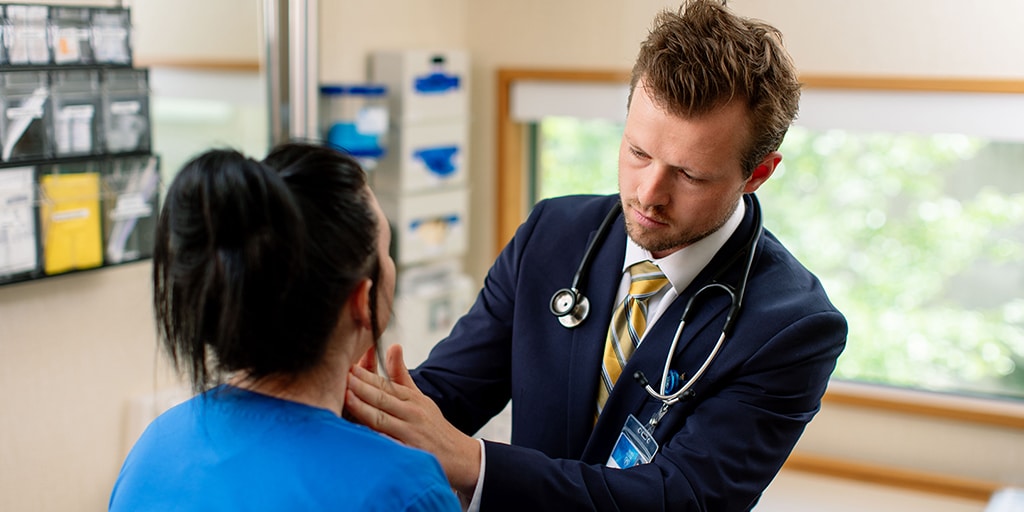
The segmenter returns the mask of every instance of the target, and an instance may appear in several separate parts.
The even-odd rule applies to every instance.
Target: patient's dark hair
[[[378,226],[364,172],[354,159],[335,150],[310,144],[288,143],[273,149],[262,163],[231,150],[209,150],[185,164],[168,189],[159,219],[153,259],[154,303],[158,335],[176,368],[187,374],[195,391],[202,391],[222,382],[226,372],[243,370],[253,381],[271,375],[296,376],[315,367],[321,360],[347,298],[362,278],[372,278],[371,309],[376,319],[376,287],[379,262],[377,251]],[[377,322],[373,322],[375,341],[379,336]]]

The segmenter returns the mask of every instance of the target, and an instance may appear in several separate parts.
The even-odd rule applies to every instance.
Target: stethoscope
[[[692,387],[705,372],[720,351],[738,316],[763,226],[759,201],[753,193],[747,195],[750,199],[747,206],[752,211],[754,228],[742,251],[720,269],[711,282],[698,290],[687,302],[666,358],[662,375],[660,391],[653,389],[641,370],[632,375],[636,381],[642,385],[650,396],[661,401],[664,405],[650,420],[649,427],[653,429],[670,406],[693,395]],[[670,368],[672,358],[686,323],[691,319],[695,311],[694,304],[698,297],[714,292],[723,293],[730,297],[731,305],[719,338],[701,366],[684,384],[678,385],[685,377]],[[622,209],[621,202],[616,204],[602,222],[595,237],[588,244],[570,287],[558,290],[551,298],[550,310],[566,328],[575,328],[586,319],[590,312],[589,302],[580,289],[580,283],[584,282],[598,246],[603,242]],[[720,282],[718,278],[726,272],[743,252],[747,255],[742,276],[736,286]]]

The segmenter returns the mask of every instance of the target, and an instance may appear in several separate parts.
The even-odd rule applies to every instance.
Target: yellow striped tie
[[[645,331],[647,322],[648,300],[670,282],[656,265],[647,260],[633,265],[629,269],[631,281],[627,296],[617,307],[613,313],[606,341],[602,367],[601,384],[598,391],[597,411],[598,415],[603,408],[612,388],[618,379],[629,358],[638,345]]]

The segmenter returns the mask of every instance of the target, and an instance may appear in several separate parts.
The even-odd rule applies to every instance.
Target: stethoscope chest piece
[[[550,305],[550,310],[558,319],[561,324],[567,328],[573,328],[581,324],[587,316],[589,312],[589,300],[584,296],[574,289],[564,288],[556,292],[552,297]]]

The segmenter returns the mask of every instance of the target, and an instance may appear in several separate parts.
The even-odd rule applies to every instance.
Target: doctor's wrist
[[[482,444],[479,440],[466,436],[459,440],[459,446],[445,464],[450,484],[459,494],[470,496],[474,494],[481,472]]]

